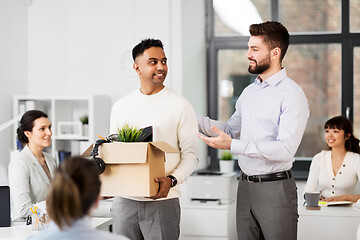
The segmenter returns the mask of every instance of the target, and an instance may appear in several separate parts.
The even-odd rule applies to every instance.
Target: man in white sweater
[[[159,183],[159,192],[150,198],[135,198],[115,197],[111,210],[114,221],[114,232],[125,235],[133,240],[142,239],[153,240],[166,239],[173,240],[179,238],[180,207],[179,202],[180,191],[179,186],[196,168],[198,164],[197,151],[198,153],[197,122],[195,113],[191,105],[186,99],[167,88],[163,84],[167,74],[167,59],[164,52],[162,41],[154,39],[145,39],[133,48],[132,54],[134,61],[133,67],[139,76],[141,87],[116,102],[112,107],[110,127],[111,133],[115,133],[117,128],[122,126],[126,123],[140,128],[149,126],[153,126],[153,141],[164,141],[177,149],[179,153],[166,154],[165,171],[166,177],[153,180]]]

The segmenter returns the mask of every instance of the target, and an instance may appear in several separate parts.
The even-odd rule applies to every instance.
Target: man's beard
[[[261,74],[270,68],[270,61],[268,61],[266,62],[262,64],[261,65],[261,61],[260,64],[256,64],[254,68],[253,69],[250,65],[248,68],[248,72],[252,74]]]

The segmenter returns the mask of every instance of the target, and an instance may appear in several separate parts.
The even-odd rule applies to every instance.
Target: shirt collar
[[[281,70],[274,74],[270,77],[264,81],[262,83],[261,80],[260,75],[257,76],[254,82],[257,85],[262,85],[266,86],[271,85],[269,86],[274,86],[280,82],[280,81],[286,77],[287,77],[287,74],[285,68],[282,68]]]

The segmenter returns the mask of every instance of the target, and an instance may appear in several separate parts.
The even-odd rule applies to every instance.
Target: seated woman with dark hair
[[[338,116],[328,120],[324,125],[325,133],[325,140],[330,150],[325,151],[325,150],[315,155],[312,161],[308,178],[305,188],[305,192],[320,191],[322,200],[327,201],[350,201],[355,202],[360,198],[360,194],[355,194],[355,189],[360,179],[360,154],[359,139],[355,138],[353,134],[353,128],[351,123],[345,116]]]
[[[90,216],[93,209],[97,206],[100,196],[99,196],[101,184],[98,173],[98,168],[95,162],[81,157],[71,157],[62,163],[56,172],[46,204],[47,206],[47,212],[50,219],[50,227],[46,230],[30,237],[29,239],[53,239],[51,240],[62,239],[86,240],[109,239],[128,240],[128,238],[103,231],[99,231],[91,227],[89,215]]]
[[[52,177],[56,168],[56,161],[51,155],[43,151],[45,147],[49,147],[51,144],[51,137],[52,135],[51,124],[47,116],[44,112],[36,110],[32,110],[25,112],[20,121],[20,124],[17,130],[18,139],[24,146],[23,150],[12,159],[9,164],[9,182],[11,194],[12,206],[12,219],[23,218],[27,217],[31,212],[30,208],[36,203],[45,200],[48,194]]]

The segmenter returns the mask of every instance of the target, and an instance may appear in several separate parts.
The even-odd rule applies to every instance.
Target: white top
[[[284,68],[266,80],[262,82],[257,78],[254,83],[245,88],[236,103],[235,112],[227,123],[211,120],[208,118],[199,118],[199,130],[207,135],[211,136],[212,132],[209,126],[215,126],[230,135],[233,139],[231,145],[231,152],[239,155],[239,165],[241,169],[245,174],[250,175],[267,174],[291,169],[294,161],[294,157],[302,138],[309,115],[308,102],[301,88],[291,79],[287,75]]]
[[[73,226],[65,228],[62,232],[54,222],[51,222],[49,227],[46,231],[41,231],[37,234],[32,235],[27,238],[27,240],[40,240],[44,239],[59,240],[91,240],[129,240],[128,238],[120,235],[113,234],[109,232],[94,229],[91,225],[89,217],[85,217],[81,219],[74,222]]]
[[[16,155],[16,157],[10,161],[8,174],[9,180],[10,192],[12,208],[11,214],[13,220],[20,217],[26,217],[30,214],[32,205],[38,202],[44,201],[47,197],[50,185],[50,181],[44,170],[36,158],[27,145],[26,145],[22,151]],[[52,178],[56,168],[56,160],[49,154],[43,151],[44,158]]]
[[[323,151],[314,156],[311,164],[308,179],[304,191],[320,191],[322,196],[326,198],[340,195],[349,194],[355,194],[355,189],[358,182],[360,178],[360,155],[356,153],[350,152],[348,151],[340,168],[335,177],[334,175],[331,160],[331,151]]]
[[[171,174],[177,178],[178,186],[171,188],[167,198],[180,197],[180,191],[179,186],[196,168],[198,164],[198,139],[197,135],[198,131],[196,116],[192,106],[186,99],[169,89],[164,87],[161,91],[153,95],[145,95],[141,93],[139,89],[129,94],[116,102],[112,108],[110,123],[110,133],[116,133],[117,127],[121,128],[125,123],[141,128],[149,126],[153,126],[153,141],[164,141],[179,151],[179,153],[172,153],[166,154],[165,171],[166,176]],[[154,201],[150,199],[145,199],[148,201]]]

